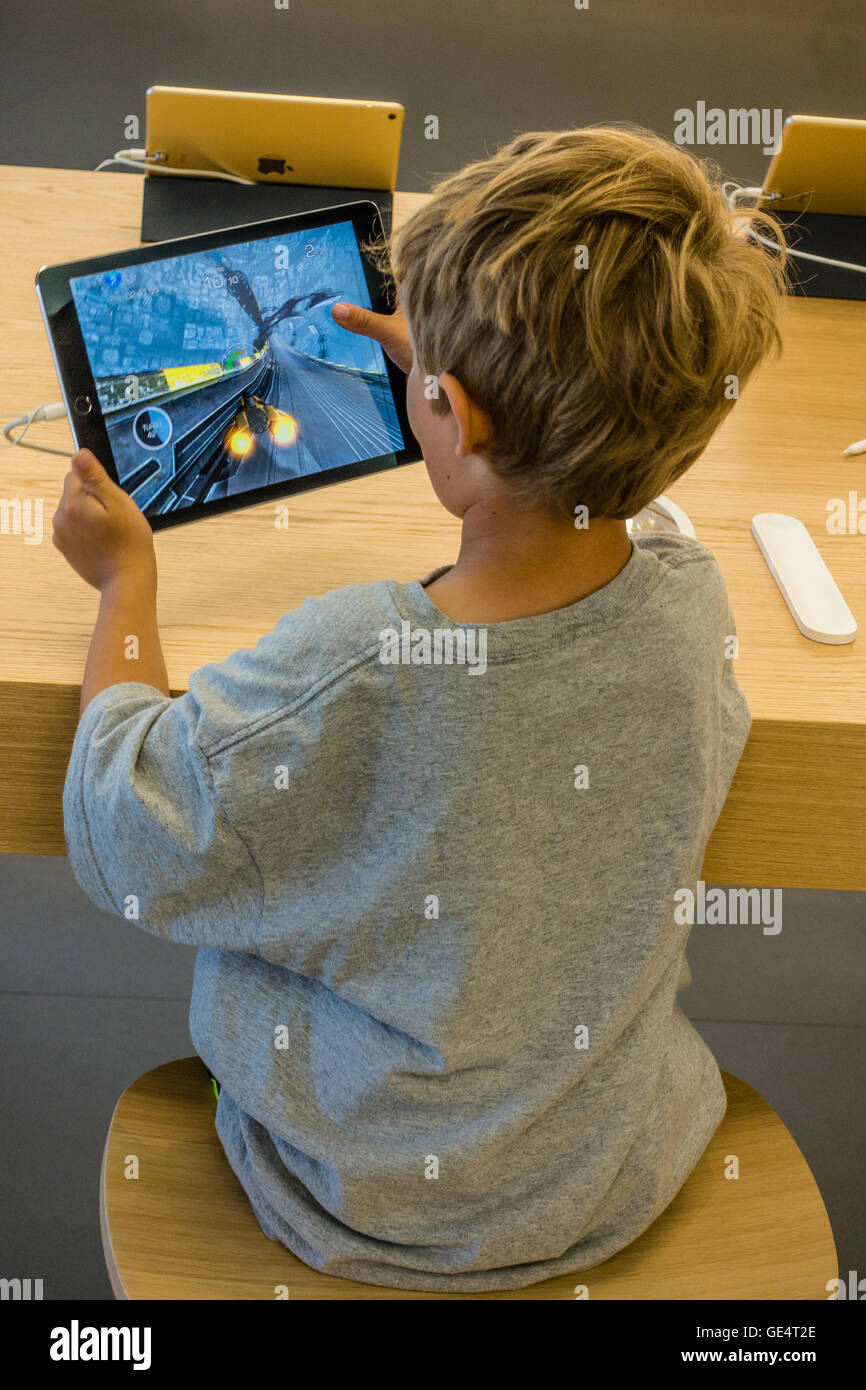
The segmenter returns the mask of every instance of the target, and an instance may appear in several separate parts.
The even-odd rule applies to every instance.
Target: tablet
[[[227,172],[255,182],[379,189],[394,192],[404,116],[404,106],[395,102],[338,99],[161,86],[148,88],[146,114],[146,145],[149,162],[148,177],[160,178],[162,169]]]
[[[39,270],[37,289],[76,446],[90,448],[157,529],[419,460],[421,455],[406,418],[404,376],[375,343],[341,328],[330,315],[333,304],[344,299],[384,313],[389,311],[386,282],[362,248],[382,228],[375,204],[360,202],[185,238]]]
[[[760,206],[775,211],[803,211],[814,214],[866,216],[866,120],[792,115],[784,123],[781,144],[769,167],[764,181]]]

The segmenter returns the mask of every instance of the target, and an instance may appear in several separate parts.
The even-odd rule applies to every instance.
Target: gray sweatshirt
[[[194,1047],[221,1084],[216,1130],[262,1228],[313,1268],[378,1285],[459,1292],[523,1287],[558,1273],[585,1271],[633,1241],[675,1197],[725,1113],[725,1094],[715,1059],[679,1007],[676,993],[690,982],[678,890],[695,891],[705,849],[746,740],[751,720],[728,654],[734,623],[718,564],[701,544],[676,535],[640,535],[624,568],[610,584],[571,606],[544,615],[474,628],[445,618],[418,581],[351,586],[302,603],[254,647],[197,671],[180,699],[133,681],[108,688],[89,704],[77,732],[63,795],[68,853],[76,878],[94,902],[159,936],[199,947],[189,1021]]]

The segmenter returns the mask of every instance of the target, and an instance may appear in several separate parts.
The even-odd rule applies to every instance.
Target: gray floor
[[[79,891],[63,858],[5,858],[0,863],[0,979],[3,985],[0,1031],[4,1076],[0,1148],[0,1275],[43,1279],[46,1299],[111,1299],[100,1248],[97,1188],[101,1151],[114,1103],[124,1088],[146,1069],[193,1051],[186,1024],[194,951],[157,941],[132,926],[97,912]],[[830,1213],[842,1272],[863,1267],[864,1224],[860,1164],[866,1133],[862,1099],[866,1069],[862,999],[862,931],[866,913],[866,894],[785,892],[783,931],[774,938],[752,927],[695,927],[689,952],[695,982],[683,999],[722,1067],[750,1081],[786,1121],[810,1164]]]

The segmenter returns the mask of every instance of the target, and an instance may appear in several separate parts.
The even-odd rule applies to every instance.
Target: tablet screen
[[[340,299],[372,307],[353,223],[349,220],[207,250],[140,262],[70,278],[70,288],[118,480],[150,518],[401,452],[405,445],[382,352],[378,345],[335,324],[330,311]]]

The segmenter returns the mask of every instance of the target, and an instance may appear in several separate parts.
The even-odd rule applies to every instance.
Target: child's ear
[[[466,457],[470,454],[482,452],[485,447],[491,443],[493,436],[492,422],[488,414],[476,403],[457,379],[451,373],[442,373],[438,379],[439,390],[446,396],[455,422],[457,433],[455,451],[456,457]]]

